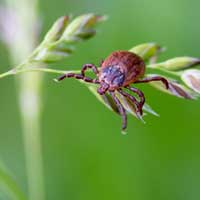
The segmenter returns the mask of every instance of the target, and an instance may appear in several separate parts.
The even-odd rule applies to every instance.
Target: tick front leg
[[[142,107],[140,104],[140,102],[138,102],[134,96],[132,96],[124,91],[120,89],[119,88],[118,92],[127,98],[131,101],[132,101],[136,108],[136,114],[138,117],[143,114]]]
[[[141,111],[145,102],[145,97],[143,93],[143,92],[136,88],[128,86],[126,86],[126,88],[135,93],[139,96],[140,100],[139,105]]]
[[[120,114],[122,117],[122,130],[124,131],[126,129],[127,125],[127,117],[125,109],[119,100],[114,93],[115,92],[110,92],[110,96],[111,95],[119,110]]]
[[[95,74],[97,75],[99,72],[96,66],[92,64],[86,64],[84,65],[83,66],[81,72],[82,75],[85,76],[85,71],[88,69],[92,69]]]
[[[82,74],[68,73],[69,74],[65,74],[61,76],[57,79],[55,80],[60,81],[66,78],[73,78],[82,80],[86,82],[92,83],[99,84],[99,81],[96,79],[92,79],[88,77],[83,76]]]
[[[139,80],[133,83],[145,83],[155,81],[161,81],[165,86],[167,90],[169,88],[169,84],[168,80],[163,77],[159,76],[156,76],[152,77],[147,77],[143,79]]]

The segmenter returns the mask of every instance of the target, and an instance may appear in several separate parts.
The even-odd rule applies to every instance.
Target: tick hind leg
[[[151,77],[147,77],[143,79],[139,80],[133,83],[145,83],[155,81],[161,81],[165,86],[167,90],[169,88],[169,84],[168,80],[163,77],[159,76],[155,76]]]
[[[111,95],[119,110],[120,114],[122,117],[122,131],[124,131],[126,129],[127,125],[127,117],[125,109],[119,100],[114,93],[115,92],[110,92]]]

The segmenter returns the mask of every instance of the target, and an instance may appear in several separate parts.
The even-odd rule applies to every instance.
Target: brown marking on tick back
[[[123,86],[129,85],[129,84],[133,83],[144,75],[145,71],[145,65],[143,60],[137,55],[131,52],[127,51],[118,51],[114,52],[105,59],[101,66],[100,75],[102,70],[102,69],[106,68],[110,66],[117,67],[117,65],[125,76],[125,80],[123,84]]]

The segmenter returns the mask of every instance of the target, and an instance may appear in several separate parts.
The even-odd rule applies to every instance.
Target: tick
[[[142,115],[142,109],[145,102],[145,97],[142,91],[134,87],[130,86],[132,84],[145,83],[153,81],[162,81],[168,90],[169,86],[168,81],[164,78],[160,76],[148,77],[144,77],[145,71],[145,63],[141,57],[131,52],[127,51],[115,51],[108,56],[101,64],[99,70],[95,65],[91,64],[87,64],[83,65],[82,69],[80,74],[70,73],[64,74],[56,80],[60,81],[66,78],[74,78],[83,80],[83,81],[100,85],[97,91],[100,95],[105,95],[106,91],[110,94],[117,107],[122,118],[122,130],[125,130],[127,126],[127,118],[126,111],[122,104],[114,92],[117,91],[122,95],[129,99],[135,105],[137,114]],[[85,71],[88,69],[92,69],[95,74],[97,78],[93,79],[85,76]],[[124,88],[138,95],[139,101],[133,96],[123,90]]]

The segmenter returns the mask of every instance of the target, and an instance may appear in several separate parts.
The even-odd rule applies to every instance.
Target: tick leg
[[[169,85],[168,80],[163,77],[159,76],[156,76],[152,77],[147,77],[141,80],[139,80],[133,83],[145,83],[155,81],[161,81],[165,86],[167,90],[169,87]]]
[[[140,100],[139,105],[141,113],[142,111],[142,109],[145,102],[145,97],[142,91],[139,90],[139,89],[128,86],[126,86],[126,88],[135,93],[139,96]]]
[[[111,95],[119,110],[120,114],[122,117],[122,130],[125,130],[127,126],[127,117],[125,109],[119,100],[114,93],[115,92],[110,92]]]
[[[88,77],[83,76],[82,74],[68,73],[69,74],[65,74],[61,76],[56,80],[59,81],[60,81],[66,78],[71,78],[80,79],[86,82],[92,83],[99,84],[99,81],[96,79],[92,79]]]
[[[60,81],[66,78],[72,78],[81,79],[85,81],[86,82],[94,83],[99,84],[99,81],[96,79],[92,79],[88,77],[85,77],[85,71],[89,68],[91,68],[96,75],[99,73],[99,72],[96,66],[92,64],[87,64],[83,65],[81,72],[81,74],[70,73],[62,75],[62,76],[57,79],[59,81]]]
[[[85,76],[85,72],[88,68],[93,70],[93,72],[97,75],[99,72],[96,66],[92,64],[86,64],[84,65],[83,66],[81,72],[82,75]]]
[[[103,64],[104,60],[102,59],[100,63],[100,66]]]
[[[118,92],[129,99],[131,101],[136,105],[136,114],[139,115],[137,114],[142,115],[143,113],[142,108],[140,104],[140,102],[138,102],[134,96],[132,96],[124,91],[120,89],[119,88]]]

